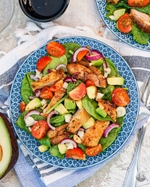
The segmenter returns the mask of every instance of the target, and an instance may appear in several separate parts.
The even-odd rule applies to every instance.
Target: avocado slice
[[[41,100],[39,98],[35,98],[29,102],[26,106],[25,111],[29,111],[39,107],[42,106]]]
[[[18,152],[18,145],[12,129],[9,122],[5,116],[4,114],[0,113],[0,179],[2,179],[13,167],[16,163],[18,158],[19,153]]]
[[[107,78],[107,83],[110,85],[123,85],[124,83],[124,78],[122,77],[111,77]]]
[[[69,110],[74,109],[76,108],[76,102],[73,100],[69,98],[66,98],[64,101],[64,105],[67,110],[71,109]]]

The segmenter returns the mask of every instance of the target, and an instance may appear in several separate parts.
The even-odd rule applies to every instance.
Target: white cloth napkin
[[[15,165],[15,169],[18,176],[21,181],[23,186],[28,186],[33,187],[31,186],[41,187],[45,185],[49,187],[72,187],[78,184],[93,174],[103,166],[111,159],[118,155],[131,141],[135,134],[134,131],[131,136],[124,146],[123,146],[119,152],[104,162],[95,166],[90,167],[85,169],[71,170],[65,169],[61,169],[57,167],[53,167],[45,163],[44,163],[27,151],[25,147],[19,142],[20,148],[20,155],[17,164]],[[2,58],[0,60],[0,64],[6,64],[0,70],[0,75],[3,75],[7,71],[8,71],[15,66],[16,62],[21,61],[28,55],[33,51],[37,49],[45,44],[50,40],[54,38],[59,38],[67,36],[85,36],[97,39],[104,42],[112,47],[123,56],[130,58],[135,57],[145,57],[150,58],[150,53],[145,51],[141,51],[133,48],[128,45],[118,41],[109,40],[96,35],[92,31],[92,30],[87,27],[80,27],[79,29],[75,29],[63,26],[53,25],[48,28],[42,30],[37,34],[28,38],[29,40],[20,45],[11,51]],[[146,73],[150,74],[150,69],[143,66],[144,67],[133,67],[133,70],[138,69],[138,68]],[[148,114],[147,117],[142,120],[136,125],[136,129],[138,129],[148,120]],[[144,113],[149,114],[148,110],[141,106],[140,113]],[[139,79],[139,88],[143,79]],[[6,82],[6,84],[12,84],[7,82]]]

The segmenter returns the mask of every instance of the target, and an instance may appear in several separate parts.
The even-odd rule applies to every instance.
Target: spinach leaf
[[[35,74],[32,72],[28,72],[30,73],[27,73],[24,77],[22,81],[21,88],[21,93],[22,99],[27,105],[30,101],[29,97],[32,96],[33,96],[33,92],[31,88],[31,86],[30,86],[33,81],[30,77],[31,74]]]
[[[31,116],[35,121],[44,120],[45,120],[45,117],[41,116],[42,115],[32,114]]]
[[[18,118],[16,123],[17,123],[18,126],[25,131],[30,134],[31,134],[28,128],[25,123],[24,118],[24,117],[28,112],[29,111],[24,111],[26,112],[21,113]]]
[[[102,145],[103,151],[107,148],[114,142],[117,137],[119,132],[120,132],[121,128],[120,126],[119,128],[115,128],[111,130],[106,138],[105,137],[101,137],[100,142],[98,142]]]
[[[105,95],[102,97],[102,99],[111,101],[111,97],[112,93],[115,88],[114,86],[110,85],[109,85],[105,88],[101,88],[101,92]]]
[[[118,70],[115,65],[110,59],[106,58],[105,59],[108,66],[111,70],[110,75],[109,73],[108,77],[116,76],[120,76]]]
[[[150,2],[147,6],[139,8],[137,6],[135,9],[141,12],[148,14],[150,14]]]
[[[104,118],[99,115],[96,111],[96,109],[98,106],[95,101],[92,100],[87,97],[89,96],[85,96],[82,100],[82,104],[85,110],[92,116],[96,119],[99,120],[103,121],[107,120],[111,120],[112,122],[112,119],[108,116],[107,116]]]
[[[62,45],[65,47],[66,51],[65,55],[66,55],[68,62],[68,63],[71,62],[72,57],[72,53],[71,55],[70,51],[74,53],[79,47],[80,49],[80,45],[79,45],[76,43],[70,42]]]
[[[46,136],[45,137],[39,140],[38,140],[41,145],[44,145],[48,147],[51,147],[50,139]]]
[[[80,143],[78,143],[78,147],[81,148],[85,153],[86,147],[86,146]]]
[[[77,80],[76,83],[70,82],[69,83],[67,87],[67,93],[68,93],[76,87],[81,83],[83,82],[81,80]]]
[[[59,152],[58,145],[55,145],[51,147],[49,151],[52,156],[55,156],[61,159],[65,158],[64,157],[64,154],[62,154]]]
[[[59,115],[55,116],[50,119],[50,123],[64,123],[65,122],[65,118],[64,115]]]
[[[147,44],[150,38],[150,34],[148,34],[144,32],[135,25],[137,24],[132,23],[132,31],[131,31],[133,35],[133,39],[139,43],[142,44]]]

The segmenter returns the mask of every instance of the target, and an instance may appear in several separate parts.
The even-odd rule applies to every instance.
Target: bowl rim
[[[26,12],[26,11],[23,4],[23,0],[19,0],[19,3],[20,7],[26,16],[35,21],[40,22],[47,22],[52,21],[58,18],[64,13],[67,8],[70,1],[71,0],[65,0],[63,7],[62,7],[61,11],[58,11],[60,12],[56,15],[48,18],[44,18],[42,19],[36,18]]]

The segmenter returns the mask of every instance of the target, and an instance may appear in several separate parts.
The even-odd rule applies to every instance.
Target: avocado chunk
[[[117,20],[125,13],[126,9],[117,9],[119,10],[115,10],[113,14],[114,14],[115,20]]]
[[[13,167],[16,163],[18,158],[18,145],[12,129],[9,122],[5,116],[4,114],[0,113],[0,179],[2,179]]]
[[[65,108],[69,110],[74,109],[76,108],[76,104],[74,100],[67,98],[64,100],[64,104]]]
[[[107,83],[110,85],[123,85],[124,83],[124,78],[122,77],[111,77],[107,78]]]
[[[96,112],[101,115],[101,116],[105,118],[107,115],[106,111],[102,109],[100,107],[96,109]]]
[[[59,104],[55,109],[58,113],[63,115],[64,114],[68,113],[68,111],[63,104]]]
[[[91,117],[83,124],[83,128],[86,129],[90,128],[91,127],[94,125],[95,121],[93,117]]]
[[[41,106],[42,106],[41,100],[39,98],[35,98],[29,102],[26,106],[25,110],[27,111],[32,110]]]

